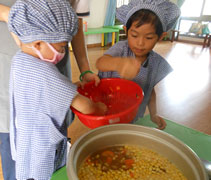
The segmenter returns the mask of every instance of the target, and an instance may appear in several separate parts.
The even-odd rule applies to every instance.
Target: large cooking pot
[[[108,125],[100,127],[94,129],[82,136],[75,142],[70,150],[68,157],[67,168],[67,173],[70,180],[78,180],[77,172],[81,164],[86,157],[92,153],[107,146],[127,144],[143,146],[150,149],[155,151],[167,158],[178,167],[188,180],[208,180],[208,177],[206,173],[203,165],[198,156],[187,146],[182,142],[176,138],[171,135],[160,130],[133,124],[116,124],[114,125]]]

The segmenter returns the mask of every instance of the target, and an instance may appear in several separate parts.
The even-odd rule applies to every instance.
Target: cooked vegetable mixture
[[[104,149],[98,151],[92,154],[88,157],[86,159],[82,164],[78,172],[78,176],[80,180],[187,180],[177,167],[168,160],[168,159],[149,149],[130,145],[126,145],[124,146],[116,146],[108,147]]]

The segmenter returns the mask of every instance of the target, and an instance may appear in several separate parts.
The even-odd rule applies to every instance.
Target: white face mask
[[[52,62],[50,63],[56,64],[62,60],[65,55],[65,52],[63,53],[58,52],[53,46],[46,42],[46,43],[50,49],[54,52],[54,56],[53,59],[45,59],[42,55],[39,50],[38,50],[33,46],[29,48],[32,48],[34,52],[38,55],[40,59],[45,61]]]

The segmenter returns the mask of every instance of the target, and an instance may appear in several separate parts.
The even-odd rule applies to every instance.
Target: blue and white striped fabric
[[[11,119],[10,126],[10,135],[12,154],[13,159],[16,161],[16,178],[19,180],[25,180],[31,178],[38,180],[49,180],[53,172],[65,165],[66,161],[66,150],[67,140],[66,135],[67,127],[65,121],[65,119],[71,103],[77,92],[77,87],[71,83],[69,79],[62,75],[52,63],[40,60],[32,56],[23,53],[23,52],[19,52],[14,56],[11,69],[10,88]]]
[[[139,119],[137,118],[143,117],[145,111],[150,99],[152,91],[156,84],[157,84],[172,71],[171,67],[165,59],[155,52],[151,50],[148,57],[143,64],[138,74],[132,81],[136,82],[143,90],[144,92],[144,98],[142,103],[139,108],[138,112],[133,122],[134,122]],[[105,55],[109,55],[115,57],[135,57],[134,53],[131,50],[128,46],[128,44],[127,40],[123,41],[120,41],[110,48],[105,54]],[[99,77],[102,78],[120,77],[120,75],[115,71],[111,72],[99,72]]]
[[[76,13],[70,5],[70,2],[66,0],[17,0],[11,8],[9,15],[8,24],[9,30],[17,35],[21,41],[25,43],[29,43],[37,40],[44,41],[51,43],[62,42],[67,42],[71,41],[73,36],[76,34],[78,26],[78,21]]]
[[[155,13],[159,18],[162,24],[163,30],[165,32],[166,32],[172,28],[176,22],[180,15],[180,10],[178,6],[177,8],[177,5],[173,3],[168,0],[132,0],[128,5],[124,5],[117,9],[116,15],[117,19],[125,25],[127,24],[127,22],[132,15],[136,12],[142,9],[146,9],[151,11]]]

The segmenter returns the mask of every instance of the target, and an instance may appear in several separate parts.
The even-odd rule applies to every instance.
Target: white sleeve
[[[74,8],[78,16],[81,17],[89,16],[90,12],[89,6],[90,2],[90,0],[71,0],[72,7]]]

